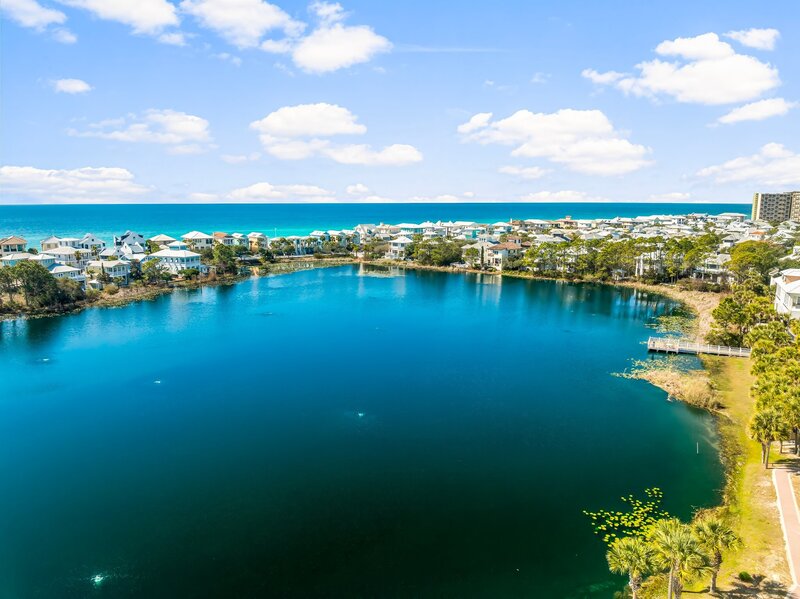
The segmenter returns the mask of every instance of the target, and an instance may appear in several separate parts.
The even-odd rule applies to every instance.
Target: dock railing
[[[648,351],[665,353],[686,354],[702,354],[737,357],[750,357],[750,349],[746,348],[707,344],[704,344],[671,338],[657,337],[650,337],[648,340]]]

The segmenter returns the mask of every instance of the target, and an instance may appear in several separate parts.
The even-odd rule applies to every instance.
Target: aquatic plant
[[[645,537],[652,526],[660,520],[666,519],[671,516],[662,508],[663,491],[656,487],[644,489],[642,498],[632,494],[620,498],[627,508],[621,510],[616,510],[582,511],[590,520],[594,533],[602,539],[606,544],[611,545],[618,539],[624,537]]]

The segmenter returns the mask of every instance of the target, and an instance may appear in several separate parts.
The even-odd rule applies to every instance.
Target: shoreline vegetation
[[[280,260],[257,267],[249,268],[244,272],[232,274],[213,275],[205,278],[191,278],[175,279],[157,284],[134,284],[123,287],[111,286],[111,294],[106,291],[90,294],[72,303],[61,306],[48,306],[40,308],[30,308],[16,300],[17,311],[0,313],[0,321],[24,318],[38,318],[78,313],[85,309],[97,307],[101,308],[122,307],[131,303],[142,301],[150,301],[177,290],[186,289],[194,289],[239,283],[253,277],[288,274],[302,270],[339,266],[357,263],[355,259],[338,257],[322,258],[308,256],[307,259]],[[19,300],[18,294],[13,294],[12,298]]]

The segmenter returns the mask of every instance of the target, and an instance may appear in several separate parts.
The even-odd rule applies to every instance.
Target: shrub
[[[738,577],[741,581],[749,583],[753,581],[753,577],[747,572],[743,571],[739,573]]]
[[[120,288],[116,285],[112,283],[105,286],[104,291],[109,295],[114,295],[118,293]]]

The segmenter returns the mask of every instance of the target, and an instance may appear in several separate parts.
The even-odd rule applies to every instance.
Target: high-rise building
[[[755,193],[753,198],[752,217],[753,220],[764,220],[772,222],[781,222],[789,220],[794,220],[800,222],[800,191],[791,191],[793,192],[771,193]]]

